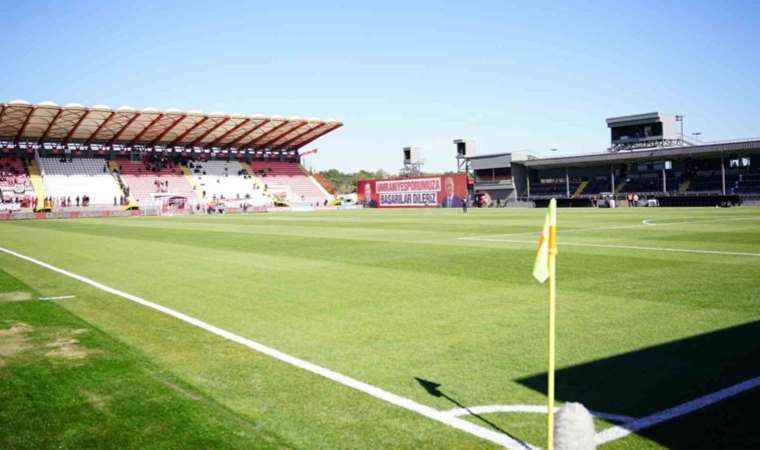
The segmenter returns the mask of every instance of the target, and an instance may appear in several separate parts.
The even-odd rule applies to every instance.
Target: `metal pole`
[[[726,195],[726,179],[725,168],[724,155],[722,150],[721,153],[721,171],[722,191],[722,195]]]
[[[663,193],[667,193],[667,184],[666,171],[663,167],[662,172],[663,191]]]
[[[530,178],[528,174],[526,177],[526,186],[527,198],[529,201],[530,195]]]
[[[611,166],[611,192],[614,197],[615,191],[615,181],[614,166]]]
[[[554,450],[553,440],[554,420],[555,368],[555,348],[556,308],[556,250],[551,249],[552,244],[550,244],[549,257],[550,287],[549,310],[549,345],[549,362],[547,386],[548,395],[547,410],[547,450]]]
[[[566,168],[566,197],[569,198],[570,198],[570,192],[569,175],[569,171],[567,167]]]

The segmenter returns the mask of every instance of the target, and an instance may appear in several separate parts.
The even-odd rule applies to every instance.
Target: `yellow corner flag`
[[[533,270],[533,276],[541,283],[545,282],[550,276],[549,264],[550,254],[556,255],[557,251],[556,240],[556,199],[551,199],[547,210],[544,225],[538,243],[538,250]]]
[[[548,351],[549,355],[547,401],[547,450],[553,450],[554,406],[555,379],[554,375],[555,367],[555,322],[556,300],[556,265],[557,243],[556,199],[552,198],[549,203],[543,228],[539,238],[537,254],[533,270],[533,275],[541,284],[549,278],[549,328]]]

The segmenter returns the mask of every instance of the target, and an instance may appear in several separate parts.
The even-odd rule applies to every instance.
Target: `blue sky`
[[[346,126],[316,142],[321,152],[309,162],[316,168],[398,170],[403,146],[422,145],[428,171],[454,169],[453,138],[475,138],[479,154],[528,149],[540,155],[555,147],[563,154],[601,151],[610,139],[603,119],[616,115],[654,111],[685,113],[687,131],[701,131],[705,140],[760,137],[760,2],[717,2],[619,1],[544,3],[540,2],[371,2],[141,2],[20,2],[0,0],[4,30],[0,43],[3,57],[0,73],[0,100],[56,101],[121,106],[170,108],[340,119]]]

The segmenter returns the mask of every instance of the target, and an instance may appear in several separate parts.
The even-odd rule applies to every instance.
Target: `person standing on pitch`
[[[462,207],[463,213],[467,213],[468,205],[469,194],[466,194],[462,202]]]

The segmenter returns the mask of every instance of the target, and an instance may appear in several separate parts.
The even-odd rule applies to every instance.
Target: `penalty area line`
[[[406,398],[326,368],[279,351],[260,343],[215,326],[183,313],[128,293],[116,289],[91,279],[8,249],[0,247],[0,251],[76,280],[100,290],[155,310],[228,340],[239,344],[290,365],[307,371],[415,413],[512,450],[536,449],[534,447],[504,434],[491,430]]]

